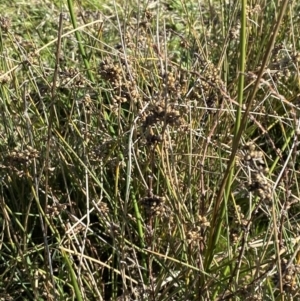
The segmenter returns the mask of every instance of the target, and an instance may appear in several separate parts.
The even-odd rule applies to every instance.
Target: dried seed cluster
[[[103,60],[100,64],[99,69],[99,73],[102,79],[106,81],[112,88],[112,100],[117,104],[132,101],[135,103],[139,101],[139,95],[137,91],[137,85],[135,80],[137,76],[136,75],[134,70],[129,62],[130,60],[126,61],[122,59],[119,61],[113,61],[109,58]]]
[[[194,87],[189,98],[197,100],[201,103],[204,101],[205,105],[209,108],[213,108],[217,106],[223,97],[222,91],[225,91],[225,85],[220,76],[220,70],[214,66],[213,62],[209,62],[200,60],[199,66],[204,70],[201,73],[201,78],[199,77],[196,79]]]
[[[263,295],[259,292],[258,292],[254,294],[252,293],[254,292],[250,292],[250,294],[246,296],[244,300],[249,301],[262,301],[263,299]]]
[[[86,80],[78,68],[67,67],[63,67],[59,74],[60,82],[59,80],[58,86],[61,88],[76,88],[85,87],[86,83]]]
[[[0,84],[3,85],[4,85],[10,82],[11,78],[9,75],[5,75],[3,71],[0,71]]]
[[[154,131],[161,131],[162,127],[167,125],[176,127],[181,130],[184,129],[184,119],[180,111],[176,110],[172,105],[168,105],[167,108],[158,101],[151,105],[150,105],[148,110],[144,113],[141,119],[142,125],[140,135],[146,139],[147,146],[154,146],[158,143],[162,142],[162,136],[159,134],[155,134]]]
[[[300,266],[297,264],[291,264],[286,270],[284,274],[285,274],[283,278],[284,289],[290,292],[295,290],[296,288],[296,277],[299,276],[300,272]]]
[[[283,44],[279,44],[274,47],[272,58],[272,60],[269,65],[264,77],[268,81],[270,74],[278,89],[283,83],[282,87],[286,87],[290,83],[292,78],[297,78],[298,69],[294,67],[299,64],[300,60],[300,53],[296,52],[290,53]]]
[[[4,172],[10,171],[14,172],[17,176],[21,178],[25,176],[25,172],[24,168],[25,168],[31,164],[33,160],[39,157],[39,151],[35,149],[30,146],[27,146],[23,149],[15,148],[7,153],[2,159],[2,164],[0,164],[0,171],[6,171]]]
[[[243,230],[244,229],[248,222],[245,218],[245,217],[240,206],[239,205],[233,206],[233,204],[229,204],[228,208],[229,214],[232,220],[230,223],[230,237],[231,241],[233,244],[238,243],[239,239],[240,239],[240,235]]]
[[[106,214],[110,212],[108,211],[110,211],[108,206],[107,203],[100,201],[99,203],[98,201],[97,207],[98,209],[97,210],[99,209],[102,214]]]
[[[143,127],[146,128],[155,124],[159,122],[166,122],[166,124],[171,125],[179,125],[184,121],[181,119],[180,112],[175,110],[169,107],[165,111],[164,107],[159,104],[157,105],[153,105],[151,109],[149,111],[148,115],[144,118]]]
[[[195,224],[193,226],[192,224],[190,228],[187,232],[187,237],[189,244],[196,244],[200,241],[203,240],[203,230],[204,230],[208,227],[210,227],[210,223],[205,216],[199,215],[197,220]]]
[[[297,288],[296,283],[296,277],[299,276],[300,272],[300,265],[296,263],[297,264],[289,264],[289,266],[287,266],[288,264],[288,260],[284,258],[283,257],[281,267],[282,273],[282,277],[283,287],[285,291],[285,292],[292,293],[296,292]],[[277,285],[278,287],[280,281],[278,273],[272,278]]]
[[[91,161],[99,162],[100,161],[104,158],[110,155],[110,153],[118,146],[117,141],[110,139],[108,140],[104,139],[104,140],[100,145],[94,146],[93,147],[91,151],[89,153],[89,157]],[[112,159],[114,158],[109,158]]]
[[[150,197],[145,197],[141,199],[141,203],[144,208],[146,215],[151,216],[159,216],[164,214],[166,210],[165,211],[165,207],[164,203],[165,199],[166,198],[154,195]]]
[[[0,27],[2,31],[6,33],[7,32],[8,32],[11,26],[11,21],[8,17],[2,16],[0,14]]]
[[[201,240],[203,239],[203,238],[200,232],[200,229],[194,228],[196,229],[193,229],[189,231],[188,231],[187,235],[187,239],[188,243],[192,245],[197,243]]]
[[[255,145],[250,143],[245,146],[244,149],[243,163],[250,169],[251,173],[251,177],[249,185],[249,191],[255,193],[259,198],[265,202],[272,202],[272,188],[271,184],[267,180],[265,175],[269,172],[265,162],[263,152],[255,150]]]
[[[61,214],[62,211],[66,210],[67,206],[66,204],[61,204],[57,202],[55,204],[51,205],[47,205],[47,212],[48,216],[53,217],[55,217]]]
[[[16,166],[25,165],[29,165],[32,161],[34,158],[38,158],[39,156],[39,151],[38,151],[30,146],[26,146],[23,150],[16,148],[11,151],[6,155],[5,160],[6,164],[10,166]]]

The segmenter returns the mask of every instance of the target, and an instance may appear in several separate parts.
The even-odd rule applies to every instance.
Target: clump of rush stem
[[[5,0],[0,3],[0,178],[0,215],[2,227],[0,261],[0,292],[3,300],[149,300],[154,301],[213,300],[296,300],[299,296],[299,250],[298,223],[299,201],[298,165],[299,105],[299,48],[297,42],[300,4],[293,2],[286,11],[287,1],[280,1],[280,6],[262,1],[246,5],[246,1],[231,3],[209,3],[186,0],[165,2],[104,1],[100,3],[92,1],[53,3],[49,1],[12,4]]]

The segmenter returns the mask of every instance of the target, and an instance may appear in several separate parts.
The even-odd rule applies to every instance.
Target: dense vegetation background
[[[299,121],[300,1],[205,1],[197,0],[151,1],[63,1],[33,0],[28,2],[2,0],[0,4],[0,139],[0,300],[114,300],[185,301],[200,300],[299,300],[299,166],[298,149]]]

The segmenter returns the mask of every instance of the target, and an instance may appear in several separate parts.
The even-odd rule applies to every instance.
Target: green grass
[[[0,8],[0,215],[2,229],[0,239],[0,300],[148,300],[152,301],[213,300],[297,300],[300,286],[298,276],[300,260],[298,230],[299,194],[298,173],[299,95],[299,4],[295,1],[286,6],[286,0],[279,5],[260,0],[255,4],[237,1],[231,6],[223,1],[214,2],[185,0],[146,3],[139,1],[56,1],[38,1],[1,1]]]

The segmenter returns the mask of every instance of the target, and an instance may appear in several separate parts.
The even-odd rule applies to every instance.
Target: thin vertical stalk
[[[234,133],[233,145],[232,149],[234,149],[234,144],[236,143],[239,131],[241,125],[242,109],[243,101],[244,79],[245,66],[246,50],[246,0],[242,0],[241,19],[240,44],[239,76],[238,91],[238,104],[236,114]],[[224,174],[227,174],[227,178],[226,185],[223,189],[224,190],[219,192],[219,195],[224,195],[224,202],[217,203],[214,209],[213,218],[213,226],[209,241],[208,247],[209,255],[207,256],[206,267],[207,269],[210,265],[213,255],[214,245],[216,245],[219,239],[222,223],[224,217],[226,206],[227,205],[231,190],[231,185],[234,173],[234,167]]]
[[[258,75],[255,83],[250,95],[245,112],[238,127],[236,123],[235,136],[233,142],[231,154],[220,188],[218,192],[215,205],[213,210],[211,226],[212,226],[208,242],[207,252],[205,262],[205,268],[208,269],[212,261],[214,253],[215,248],[217,244],[220,233],[223,212],[226,207],[226,201],[229,195],[233,172],[231,170],[233,169],[235,162],[235,158],[239,143],[247,122],[249,113],[257,91],[266,66],[269,60],[270,55],[275,43],[276,38],[285,13],[288,2],[288,0],[283,1],[280,9],[278,18],[274,22],[273,26],[271,27],[271,31],[270,38]],[[241,87],[242,81],[239,85],[239,90]],[[245,5],[245,0],[243,0],[243,5]]]
[[[83,46],[81,35],[79,31],[77,29],[75,32],[75,36],[78,43],[79,51],[83,60],[85,67],[87,71],[88,77],[91,82],[95,82],[93,74],[92,74],[85,50]],[[72,0],[68,0],[67,2],[70,15],[73,27],[74,27],[75,30],[77,27],[76,17],[75,16],[73,6],[73,2]]]

